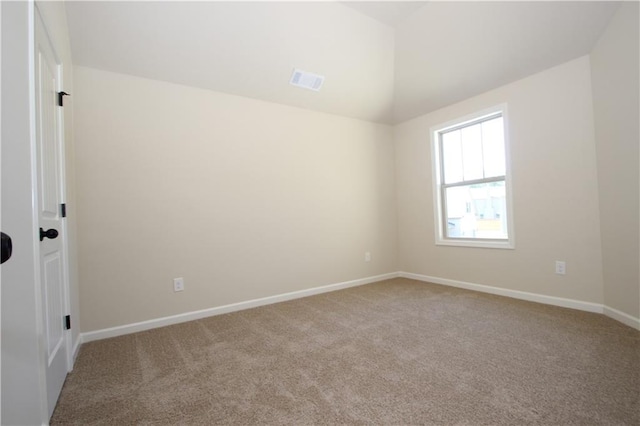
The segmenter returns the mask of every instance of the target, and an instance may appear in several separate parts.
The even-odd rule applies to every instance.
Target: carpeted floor
[[[404,279],[397,279],[91,343],[83,344],[73,372],[68,376],[51,424],[104,425],[316,424],[571,425],[640,425],[640,332],[601,315],[543,305]]]

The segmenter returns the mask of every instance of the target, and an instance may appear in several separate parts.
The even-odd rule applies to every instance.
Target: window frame
[[[507,107],[505,103],[430,127],[431,150],[433,179],[434,216],[435,244],[445,246],[473,247],[482,248],[515,249],[514,219],[511,174],[509,123]],[[504,177],[505,189],[505,203],[506,215],[507,239],[468,238],[460,237],[447,237],[445,232],[446,212],[446,199],[444,195],[446,188],[457,186],[463,186],[492,181],[503,181],[502,177],[485,178],[460,182],[453,184],[443,184],[444,175],[442,166],[441,135],[456,129],[466,127],[491,118],[493,116],[502,116],[503,120],[505,163],[505,173]]]

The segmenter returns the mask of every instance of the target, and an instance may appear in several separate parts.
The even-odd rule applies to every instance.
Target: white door
[[[37,169],[38,218],[40,229],[40,267],[43,328],[46,368],[46,380],[49,417],[52,413],[68,371],[67,356],[67,333],[65,323],[67,308],[67,294],[64,223],[61,212],[62,198],[64,190],[62,161],[63,157],[62,109],[58,104],[58,94],[61,90],[61,66],[39,13],[36,14],[35,61]]]

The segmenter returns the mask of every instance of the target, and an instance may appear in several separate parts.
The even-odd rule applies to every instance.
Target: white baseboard
[[[400,272],[399,276],[422,281],[444,285],[487,293],[540,303],[598,313],[603,313],[603,306],[600,304],[575,300],[520,291],[460,281],[410,273]]]
[[[640,318],[636,318],[632,316],[620,311],[605,305],[603,306],[604,310],[603,314],[613,319],[622,323],[638,330],[640,330]]]
[[[596,303],[584,302],[572,299],[566,299],[561,297],[547,296],[541,294],[531,293],[524,291],[513,290],[497,287],[492,287],[487,285],[470,283],[462,281],[451,280],[446,278],[432,277],[426,275],[412,274],[405,272],[400,272],[401,277],[438,284],[478,291],[484,293],[496,294],[500,296],[510,297],[514,299],[527,300],[531,302],[543,303],[547,305],[561,306],[564,308],[578,309],[582,311],[603,313],[602,305]]]
[[[398,276],[415,280],[454,287],[513,298],[523,300],[574,309],[590,312],[603,314],[609,317],[633,328],[640,330],[640,319],[601,304],[538,294],[466,282],[418,274],[403,272],[399,272]]]
[[[80,333],[77,338],[75,344],[73,345],[72,352],[72,366],[74,365],[76,360],[79,353],[79,350],[83,342],[83,335]]]
[[[602,314],[640,331],[640,319],[604,305],[600,304],[538,294],[436,277],[404,272],[395,272],[386,274],[292,292],[196,311],[120,326],[88,332],[80,334],[73,348],[73,360],[77,357],[81,344],[87,342],[119,336],[208,317],[310,296],[367,284],[379,281],[400,277],[492,294],[540,303]]]
[[[82,343],[119,336],[185,322],[242,310],[267,305],[329,292],[362,285],[398,277],[399,273],[395,272],[386,274],[307,289],[227,305],[196,311],[120,326],[83,333],[81,333],[78,341]]]

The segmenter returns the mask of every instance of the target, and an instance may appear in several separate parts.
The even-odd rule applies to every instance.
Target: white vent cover
[[[324,81],[324,76],[319,75],[303,71],[298,69],[294,69],[292,76],[290,80],[290,84],[299,87],[315,91],[319,91]]]

